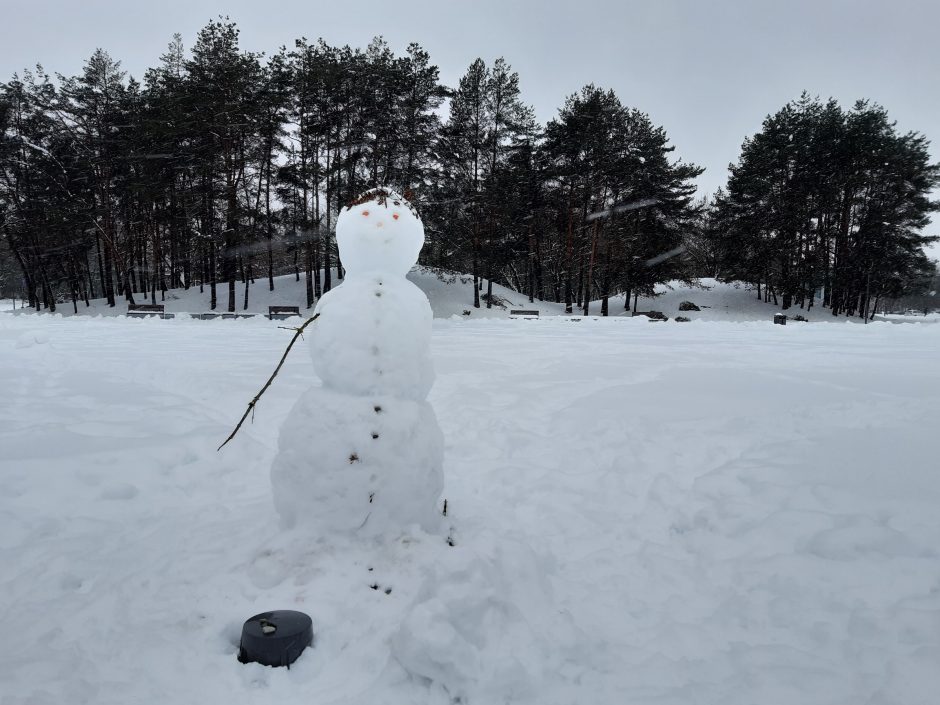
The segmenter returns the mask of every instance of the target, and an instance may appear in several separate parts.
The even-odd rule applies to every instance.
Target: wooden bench
[[[539,310],[510,310],[510,317],[515,317],[520,316],[526,318],[539,318]]]
[[[165,313],[165,306],[161,304],[129,304],[126,315],[132,317],[143,318],[141,317],[157,316],[163,319],[170,319],[174,318],[174,314],[169,314]]]
[[[269,306],[269,311],[268,318],[271,320],[282,320],[292,316],[301,316],[300,311],[298,306]]]
[[[253,313],[243,313],[210,311],[199,314],[193,314],[193,317],[202,320],[208,320],[223,319],[223,320],[252,318],[261,314]]]

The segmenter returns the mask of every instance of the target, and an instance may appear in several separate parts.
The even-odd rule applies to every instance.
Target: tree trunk
[[[573,312],[572,280],[573,258],[573,209],[571,205],[572,195],[573,194],[569,193],[568,214],[568,223],[566,241],[565,287],[565,313],[570,314]]]
[[[480,308],[480,302],[479,291],[481,283],[479,277],[478,246],[479,242],[476,222],[474,222],[473,240],[472,247],[472,271],[474,287],[474,300],[473,304],[474,308]]]
[[[247,311],[249,304],[249,291],[252,278],[252,274],[251,269],[252,265],[251,258],[247,256],[247,262],[246,266],[243,259],[243,264],[246,268],[244,279],[245,279],[244,286],[244,293],[243,310]]]
[[[589,307],[592,294],[594,261],[595,263],[597,240],[597,221],[595,220],[592,226],[591,241],[591,248],[586,277],[583,305],[583,316],[589,316]]]
[[[611,265],[610,242],[607,242],[605,249],[604,274],[602,281],[602,294],[601,315],[605,317],[609,315],[609,295],[611,271],[610,272]]]
[[[114,307],[116,304],[113,278],[112,277],[112,266],[111,249],[107,242],[103,254],[103,267],[102,278],[109,307]]]
[[[265,207],[266,229],[267,251],[267,263],[269,286],[269,291],[274,291],[273,268],[273,231],[271,219],[270,186],[271,179],[270,164],[268,164],[268,174],[265,189]]]
[[[313,269],[313,255],[312,250],[313,244],[308,235],[305,244],[305,272],[306,306],[308,309],[312,307],[314,302]]]
[[[210,291],[210,309],[214,311],[217,306],[217,292],[216,288],[217,282],[217,272],[215,252],[215,247],[210,244],[209,255],[209,269]]]

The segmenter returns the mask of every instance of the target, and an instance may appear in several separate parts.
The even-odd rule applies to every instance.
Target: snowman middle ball
[[[432,312],[429,302],[421,290],[402,276],[374,274],[347,278],[341,285],[323,296],[315,310],[320,314],[315,333],[309,337],[314,368],[325,388],[345,394],[361,396],[388,395],[404,399],[425,400],[435,380],[430,351]]]

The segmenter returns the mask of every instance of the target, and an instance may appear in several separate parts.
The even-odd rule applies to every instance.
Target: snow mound
[[[417,595],[417,601],[391,640],[396,660],[412,675],[427,681],[432,692],[441,691],[453,701],[474,703],[511,702],[534,695],[553,665],[551,642],[558,636],[551,633],[556,617],[552,614],[549,584],[553,570],[550,561],[539,557],[529,547],[511,540],[480,536],[476,548],[444,553],[437,557]]]
[[[40,331],[31,331],[19,336],[16,341],[15,346],[18,349],[31,348],[38,345],[46,345],[49,341],[49,337],[47,333]]]

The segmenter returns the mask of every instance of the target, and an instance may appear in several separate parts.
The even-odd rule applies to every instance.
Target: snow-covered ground
[[[313,374],[305,347],[294,350],[253,419],[221,453],[215,451],[276,363],[291,333],[268,321],[141,320],[0,315],[0,596],[0,702],[6,705],[201,703],[445,704],[454,703],[725,705],[934,705],[940,692],[940,444],[939,325],[800,326],[750,322],[652,323],[632,320],[437,320],[431,348],[439,376],[430,396],[446,439],[445,490],[449,511],[443,535],[412,532],[380,543],[281,532],[272,503],[269,476],[280,425]],[[313,616],[316,642],[289,671],[236,662],[241,622],[268,609],[301,609]]]

